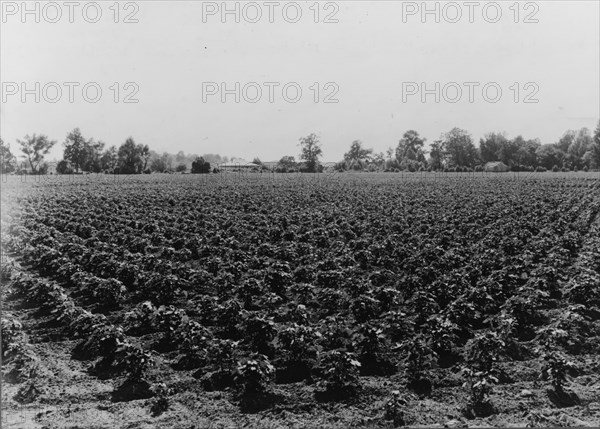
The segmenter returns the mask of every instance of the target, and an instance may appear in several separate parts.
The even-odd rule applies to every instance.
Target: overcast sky
[[[118,146],[129,136],[159,152],[214,153],[251,159],[257,155],[265,161],[299,153],[298,139],[312,132],[320,135],[326,161],[338,161],[356,138],[380,152],[396,144],[406,130],[415,129],[430,142],[455,126],[471,131],[476,143],[488,131],[506,131],[509,137],[539,138],[543,143],[555,142],[566,129],[594,128],[600,116],[600,9],[598,1],[554,1],[520,2],[515,8],[511,2],[480,2],[471,9],[462,2],[426,2],[429,9],[439,8],[439,23],[433,12],[422,17],[421,2],[380,1],[314,2],[280,2],[271,6],[260,1],[248,7],[239,2],[240,23],[233,13],[223,16],[221,2],[180,1],[156,1],[120,2],[118,17],[111,2],[100,2],[101,17],[94,23],[97,10],[82,1],[73,11],[73,23],[69,23],[69,7],[60,2],[50,7],[30,2],[27,7],[40,10],[39,24],[34,13],[23,16],[20,2],[3,2],[0,49],[2,92],[0,135],[15,151],[17,138],[40,132],[59,142],[49,158],[61,158],[64,136],[75,127],[80,127],[84,135]],[[22,99],[21,83],[34,92]],[[221,82],[231,91],[222,102]],[[35,99],[35,83],[40,82],[39,103]],[[431,91],[422,101],[421,84]],[[73,90],[73,102],[69,101],[69,84]],[[228,8],[234,10],[237,2],[227,2]],[[86,100],[81,88],[88,83]],[[126,96],[138,103],[124,103]]]

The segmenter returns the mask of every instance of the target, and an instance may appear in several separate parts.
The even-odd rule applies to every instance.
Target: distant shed
[[[502,162],[489,162],[485,164],[485,168],[484,168],[486,172],[505,172],[509,171],[509,167],[505,164]]]
[[[259,165],[251,162],[247,162],[242,160],[238,161],[225,163],[223,163],[219,165],[219,169],[228,170],[242,170],[255,169],[259,169],[260,167]]]

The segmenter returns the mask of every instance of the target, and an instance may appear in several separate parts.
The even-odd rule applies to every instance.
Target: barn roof
[[[259,167],[259,165],[255,163],[249,162],[242,160],[237,161],[225,163],[220,164],[220,167]]]

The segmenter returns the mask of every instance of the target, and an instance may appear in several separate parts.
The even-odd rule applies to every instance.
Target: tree
[[[479,144],[479,151],[481,160],[485,163],[489,162],[498,161],[500,152],[502,147],[506,144],[507,140],[506,136],[504,132],[500,133],[496,133],[492,132],[484,135],[484,138],[481,138]]]
[[[591,168],[600,168],[600,121],[599,119],[597,127],[594,133],[593,141],[590,149],[591,155]]]
[[[50,150],[57,142],[49,140],[47,136],[33,134],[33,136],[26,135],[23,140],[16,140],[21,147],[21,150],[24,154],[24,156],[28,161],[33,173],[37,173],[39,168],[40,167],[45,155],[49,153]]]
[[[132,137],[130,137],[118,148],[118,161],[119,173],[124,174],[132,174],[141,173],[143,162],[140,151],[140,146],[136,144]]]
[[[593,138],[591,134],[589,129],[584,127],[577,134],[575,138],[569,147],[567,151],[567,160],[571,167],[578,169],[582,169],[584,166],[584,156],[588,150],[592,147],[593,142]]]
[[[191,174],[206,174],[210,173],[210,169],[211,169],[210,163],[206,162],[203,157],[197,157],[195,161],[192,164]]]
[[[417,132],[413,130],[410,130],[405,132],[402,138],[399,142],[396,148],[396,158],[399,163],[402,163],[410,160],[411,161],[425,162],[425,157],[423,149],[426,139],[421,138]]]
[[[442,140],[436,140],[431,144],[430,157],[430,165],[433,170],[440,170],[443,166],[444,157],[443,148],[443,144]]]
[[[562,166],[562,160],[564,157],[564,153],[553,144],[546,144],[539,147],[536,152],[538,165],[550,170],[555,166]]]
[[[150,166],[151,171],[163,173],[172,169],[172,156],[165,151],[161,156],[152,151],[151,157]]]
[[[146,172],[148,161],[150,158],[150,150],[148,145],[138,144],[137,148],[140,158],[139,170],[138,173]]]
[[[256,164],[260,166],[262,166],[263,163],[262,162],[258,157],[255,157],[252,162],[252,163]]]
[[[102,171],[102,161],[101,163],[102,154],[105,144],[101,141],[94,141],[93,137],[88,140],[84,138],[79,128],[75,128],[72,132],[69,133],[63,143],[64,149],[63,159],[67,161],[76,172],[83,171],[87,171],[98,172]]]
[[[308,172],[316,172],[319,159],[322,155],[322,149],[320,144],[319,139],[316,134],[312,133],[309,136],[300,138],[299,146],[301,146],[301,159],[305,161],[306,167]]]
[[[279,160],[278,164],[278,168],[281,168],[282,172],[286,172],[296,167],[296,161],[294,156],[284,156]]]
[[[564,153],[568,151],[569,146],[573,143],[578,133],[574,130],[567,130],[559,140],[556,144],[556,147]]]
[[[5,143],[0,137],[0,173],[3,174],[10,173],[15,171],[15,162],[16,158],[12,153],[10,149],[10,145]]]
[[[387,159],[391,161],[394,154],[394,149],[392,147],[388,147],[388,149],[386,151]]]
[[[178,163],[183,163],[187,161],[187,158],[184,152],[183,151],[179,151],[176,155],[175,157],[175,161]]]
[[[87,155],[88,149],[87,147],[88,143],[83,136],[79,128],[76,128],[68,134],[63,144],[64,148],[63,159],[70,163],[77,173],[83,167]]]
[[[56,170],[58,174],[72,174],[75,172],[74,171],[69,161],[68,161],[64,159],[57,163]]]
[[[455,127],[450,131],[442,135],[442,146],[444,155],[448,158],[448,161],[451,166],[465,166],[472,167],[477,161],[477,152],[471,136],[467,131]]]
[[[373,156],[373,162],[376,164],[374,165],[380,166],[384,165],[385,161],[385,154],[382,152],[378,152],[380,153],[375,153]]]
[[[103,152],[100,158],[100,167],[101,171],[107,171],[112,173],[119,164],[119,158],[117,150],[115,146],[113,145]]]
[[[370,157],[373,152],[373,149],[366,149],[362,147],[362,143],[359,139],[352,142],[352,143],[348,152],[344,154],[344,160],[348,162],[358,161],[366,159]]]
[[[187,165],[184,163],[179,163],[176,167],[175,171],[178,172],[185,172],[187,169]]]
[[[537,150],[541,147],[541,143],[536,139],[532,140],[522,140],[517,151],[515,155],[515,159],[518,164],[523,166],[532,167],[537,167]],[[520,136],[516,139],[522,138]]]
[[[88,149],[88,154],[85,160],[84,169],[86,171],[90,171],[95,173],[99,173],[103,170],[101,161],[105,144],[104,142],[100,141],[95,141],[91,138],[87,145]]]

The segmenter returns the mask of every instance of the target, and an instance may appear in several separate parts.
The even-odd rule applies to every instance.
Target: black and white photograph
[[[402,1],[327,0],[269,1],[134,0],[0,1],[0,286],[1,340],[0,427],[48,429],[421,428],[475,428],[600,427],[600,0]]]

